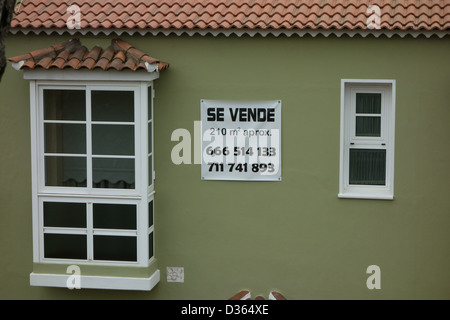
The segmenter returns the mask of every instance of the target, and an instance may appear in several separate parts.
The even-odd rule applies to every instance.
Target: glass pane
[[[151,120],[152,118],[152,107],[151,109],[153,97],[152,94],[152,87],[150,86],[149,85],[148,90],[148,120]]]
[[[152,156],[149,156],[148,159],[148,180],[149,182],[148,181],[149,186],[153,184],[153,169]]]
[[[356,119],[356,136],[381,137],[381,117],[377,116],[373,117],[357,116]]]
[[[86,95],[84,90],[52,90],[46,89],[44,92],[44,120],[61,120],[86,121]]]
[[[350,157],[349,180],[349,184],[366,185],[385,185],[386,173],[386,150],[382,149],[350,149]]]
[[[94,228],[109,229],[136,229],[136,205],[118,204],[93,204],[93,224]]]
[[[381,113],[381,93],[356,93],[356,113],[360,113],[379,114]]]
[[[52,202],[44,202],[44,227],[63,227],[82,228],[86,228],[86,203],[74,203]]]
[[[86,153],[86,126],[83,124],[68,124],[46,123],[45,126],[45,153],[61,153],[84,154]]]
[[[60,234],[44,234],[44,257],[47,258],[79,259],[87,259],[87,248],[86,235]]]
[[[152,122],[149,122],[148,125],[148,152],[149,154],[152,153]]]
[[[86,175],[86,157],[74,157],[52,156],[45,156],[45,185],[48,186],[79,187],[86,187],[87,176]]]
[[[148,244],[149,246],[149,259],[153,257],[154,253],[154,239],[153,232],[149,234],[149,240],[148,238],[149,242]]]
[[[124,236],[104,236],[94,235],[94,260],[103,260],[126,261],[137,261],[137,241],[136,237]]]
[[[93,160],[93,188],[107,188],[130,189],[135,189],[135,163],[134,159],[95,158]]]
[[[148,216],[149,226],[150,228],[153,224],[153,209],[154,211],[153,201],[151,201],[150,203],[149,201],[148,208]]]
[[[91,91],[92,115],[92,121],[111,121],[134,122],[134,91]]]
[[[92,152],[96,155],[134,155],[134,125],[92,125]]]

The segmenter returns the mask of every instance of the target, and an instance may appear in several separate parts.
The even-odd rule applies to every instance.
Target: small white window
[[[395,80],[341,80],[341,127],[340,150],[340,179],[339,198],[393,199],[394,163],[395,103]]]

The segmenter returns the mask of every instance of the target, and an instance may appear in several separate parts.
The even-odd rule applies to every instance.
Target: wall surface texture
[[[242,289],[265,296],[272,290],[280,291],[287,299],[450,299],[450,199],[449,195],[450,129],[450,42],[448,38],[394,38],[305,37],[167,36],[123,36],[119,37],[145,52],[171,64],[155,83],[155,231],[156,255],[161,273],[161,282],[150,292],[102,290],[71,290],[60,288],[29,287],[29,274],[32,270],[31,190],[29,108],[29,86],[22,73],[8,67],[0,86],[0,299],[227,299]],[[194,136],[194,121],[200,120],[200,99],[239,100],[282,100],[282,182],[264,182],[201,181],[199,164],[172,164],[171,151],[178,142],[170,140],[174,129],[185,128]],[[396,111],[394,200],[339,199],[340,79],[396,79]],[[9,35],[6,42],[7,57],[11,57],[67,40],[69,36]],[[369,290],[365,283],[370,275],[366,271],[370,265],[379,265],[381,272],[381,289]],[[113,36],[79,36],[83,44],[90,48],[97,44],[107,48]],[[184,267],[184,283],[173,283],[166,280],[166,267]]]

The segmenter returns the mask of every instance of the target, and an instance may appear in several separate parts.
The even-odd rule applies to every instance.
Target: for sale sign
[[[242,180],[281,181],[281,100],[257,101],[233,101],[211,100],[201,100],[202,150],[202,160],[201,169],[202,179],[209,180]]]

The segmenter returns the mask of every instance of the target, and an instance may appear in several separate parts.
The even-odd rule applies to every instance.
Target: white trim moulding
[[[159,78],[159,71],[148,72],[144,71],[138,71],[124,70],[120,71],[112,70],[105,71],[101,70],[71,70],[73,69],[65,70],[55,70],[51,69],[47,70],[37,69],[24,69],[24,79],[30,80],[75,81],[84,81],[88,80],[95,81],[142,81],[149,82]]]
[[[80,289],[103,289],[126,290],[151,291],[156,284],[160,281],[160,271],[156,270],[150,277],[146,278],[120,277],[87,276],[80,276]],[[52,274],[48,274],[30,273],[30,285],[33,286],[58,287],[63,287],[68,288],[67,281],[74,275]]]

